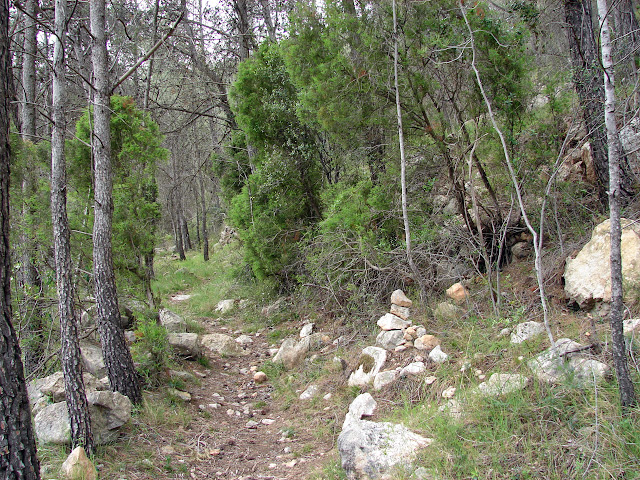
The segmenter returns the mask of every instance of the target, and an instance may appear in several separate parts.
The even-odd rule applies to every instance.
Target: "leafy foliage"
[[[120,279],[128,278],[127,285],[133,287],[145,279],[144,258],[152,255],[156,240],[156,224],[160,216],[160,206],[157,200],[158,191],[155,179],[155,171],[157,162],[167,157],[168,153],[161,145],[162,139],[157,124],[145,113],[137,109],[132,98],[115,96],[111,100],[112,115],[111,120],[112,163],[114,175],[113,200],[114,204],[113,233],[114,265],[120,275]],[[93,190],[90,146],[91,130],[91,112],[87,109],[76,125],[76,138],[69,143],[69,172],[74,195],[70,200],[70,219],[75,230],[87,232],[91,227],[90,202]],[[87,259],[92,258],[88,252],[90,241],[85,235],[75,235],[75,247],[83,249]]]

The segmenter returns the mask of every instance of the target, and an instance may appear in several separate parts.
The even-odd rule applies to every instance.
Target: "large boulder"
[[[118,429],[128,422],[131,416],[132,405],[129,398],[117,392],[103,391],[94,391],[87,394],[93,434],[96,444],[103,444],[115,441],[119,434]],[[46,406],[35,417],[35,433],[39,441],[43,443],[70,444],[71,440],[71,430],[66,402],[63,401]]]
[[[564,276],[565,280],[565,295],[569,302],[576,304],[581,308],[591,308],[599,301],[609,302],[611,298],[610,265],[610,220],[606,220],[597,226],[593,231],[591,239],[573,259],[567,259]],[[622,255],[622,272],[625,285],[633,288],[626,288],[625,291],[633,291],[635,287],[640,286],[640,226],[634,222],[626,219],[621,219],[622,229],[621,251]]]
[[[356,398],[350,407],[337,442],[343,468],[349,480],[357,480],[392,479],[396,469],[410,466],[420,448],[424,448],[431,444],[432,440],[421,436],[412,432],[402,425],[385,422],[379,423],[360,419],[364,415],[372,415],[376,405],[370,394],[366,393]]]

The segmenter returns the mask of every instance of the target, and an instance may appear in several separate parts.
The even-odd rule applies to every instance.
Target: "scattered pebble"
[[[424,381],[426,385],[432,385],[437,379],[437,377],[435,376],[427,376]]]
[[[276,422],[275,421],[274,419],[270,419],[266,418],[261,420],[261,423],[265,425],[271,425]]]
[[[285,466],[289,468],[293,468],[297,463],[297,460],[294,459],[289,462],[285,463]]]
[[[455,395],[456,389],[456,387],[450,387],[448,388],[442,392],[442,397],[447,399],[451,399]]]
[[[257,383],[264,383],[266,380],[267,382],[267,374],[261,371],[256,371],[253,376],[253,380]]]

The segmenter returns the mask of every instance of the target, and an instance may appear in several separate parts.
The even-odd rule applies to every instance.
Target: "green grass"
[[[249,299],[261,304],[272,298],[274,291],[272,285],[267,282],[257,282],[245,279],[238,281],[241,274],[238,265],[242,265],[242,250],[236,246],[231,245],[212,253],[208,262],[204,261],[201,253],[190,252],[185,261],[180,261],[170,256],[158,257],[156,264],[156,278],[153,284],[154,293],[162,299],[165,304],[168,296],[179,292],[194,295],[189,300],[172,304],[170,308],[186,318],[192,317],[216,317],[220,315],[214,311],[219,301],[230,298]]]

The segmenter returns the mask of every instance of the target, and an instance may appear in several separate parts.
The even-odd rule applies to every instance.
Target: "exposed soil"
[[[167,422],[166,426],[160,420],[153,428],[140,422],[121,443],[106,448],[116,457],[132,455],[122,460],[127,472],[118,471],[117,465],[105,462],[102,475],[107,474],[108,478],[137,479],[180,478],[246,480],[268,480],[304,479],[320,468],[331,455],[336,455],[335,446],[336,431],[332,428],[320,430],[313,427],[322,424],[336,425],[345,412],[336,412],[319,398],[314,401],[301,402],[296,396],[294,402],[283,403],[274,401],[273,387],[269,381],[259,384],[253,381],[254,371],[270,357],[266,336],[253,334],[253,343],[245,347],[245,354],[241,356],[208,355],[209,364],[205,367],[194,361],[182,361],[181,370],[193,373],[198,381],[181,383],[179,388],[192,394],[191,402],[176,400],[192,419],[184,425],[172,426],[175,422]],[[202,319],[208,333],[222,333],[236,338],[239,334],[211,319]],[[145,393],[150,398],[167,395],[162,390]],[[126,441],[130,448],[122,448]],[[112,455],[106,452],[105,460]]]

